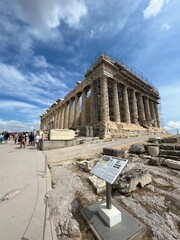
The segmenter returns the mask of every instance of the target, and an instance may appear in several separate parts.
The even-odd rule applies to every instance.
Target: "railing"
[[[92,63],[93,66],[101,56],[103,57],[107,57],[107,58],[115,63],[116,62],[121,65],[122,65],[124,69],[128,70],[130,72],[135,76],[140,79],[144,82],[149,85],[156,91],[159,93],[159,91],[142,73],[135,68],[131,66],[129,66],[124,62],[120,59],[111,55],[106,54],[104,51],[104,53],[100,53],[100,52],[93,58]]]

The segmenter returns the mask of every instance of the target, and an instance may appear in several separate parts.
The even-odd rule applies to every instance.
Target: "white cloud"
[[[15,132],[32,131],[34,129],[39,129],[40,124],[39,121],[30,121],[25,123],[20,121],[13,120],[7,121],[0,119],[0,132],[2,132],[8,130],[10,132]]]
[[[8,111],[13,109],[13,110],[25,108],[28,109],[26,108],[33,110],[31,109],[36,109],[37,107],[31,104],[23,102],[17,101],[8,101],[2,100],[4,101],[0,101],[0,110],[4,110]]]
[[[171,130],[179,130],[180,132],[180,121],[170,121],[165,125],[165,129],[170,131]]]
[[[38,68],[40,67],[41,68],[45,68],[50,67],[50,64],[48,64],[45,57],[41,55],[42,56],[35,56],[33,60],[33,65]]]
[[[148,6],[144,11],[144,18],[147,19],[151,17],[156,16],[160,13],[165,3],[169,2],[168,1],[162,0],[150,0],[150,2]]]
[[[169,24],[163,24],[161,27],[162,32],[163,31],[167,31],[171,28]]]
[[[17,18],[30,25],[33,29],[37,31],[38,29],[41,33],[41,30],[47,29],[54,29],[58,27],[60,25],[61,21],[64,21],[69,25],[73,27],[77,27],[80,23],[81,17],[82,17],[87,14],[87,10],[83,0],[60,0],[62,1],[56,0],[34,0],[28,1],[20,0],[17,0],[13,1],[9,1],[9,6],[11,6],[12,11],[16,14]]]
[[[67,93],[69,89],[63,81],[63,79],[59,79],[58,75],[56,76],[52,75],[50,72],[44,71],[40,73],[36,73],[28,72],[24,73],[14,66],[5,64],[0,62],[0,79],[1,91],[1,95],[5,94],[9,96],[17,97],[22,100],[24,99],[27,101],[48,106],[52,102],[53,102],[55,98],[62,97]],[[64,77],[67,77],[66,73]]]

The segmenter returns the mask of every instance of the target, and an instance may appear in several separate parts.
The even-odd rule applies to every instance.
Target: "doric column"
[[[57,113],[57,128],[60,129],[60,118],[61,114],[60,116],[61,112],[61,108],[59,107],[58,106]]]
[[[57,129],[57,128],[58,118],[57,120],[58,116],[58,110],[56,108],[54,118],[54,128]]]
[[[157,122],[157,127],[160,128],[160,121],[158,108],[158,104],[156,101],[154,104],[155,109],[155,113]]]
[[[82,105],[81,120],[81,125],[85,125],[86,123],[86,105],[87,91],[85,88],[82,93]]]
[[[123,97],[124,109],[125,122],[127,123],[131,123],[130,115],[129,106],[128,94],[127,90],[127,86],[124,85]]]
[[[132,90],[132,123],[137,124],[138,124],[138,112],[137,103],[136,92],[133,88]]]
[[[140,125],[145,126],[146,124],[145,112],[144,108],[143,97],[141,93],[139,93],[138,96],[138,100],[137,104],[138,102],[139,121]]]
[[[119,104],[118,93],[117,82],[113,82],[113,118],[115,122],[119,122],[121,121],[120,118],[120,109]]]
[[[60,121],[60,129],[66,128],[64,126],[64,113],[65,107],[63,104],[61,108]]]
[[[108,85],[107,78],[108,77],[104,76],[100,79],[100,105],[101,117],[101,121],[104,122],[110,121],[109,120],[109,104],[108,89]]]
[[[79,94],[76,94],[75,99],[75,112],[74,119],[75,117],[74,122],[75,127],[79,125],[80,110],[80,98]]]
[[[152,125],[155,127],[157,127],[157,123],[156,116],[155,112],[154,103],[153,101],[150,101],[150,108],[152,121]]]
[[[69,102],[69,123],[68,124],[69,128],[73,126],[74,118],[74,110],[73,106],[74,100],[72,97]]]
[[[69,102],[66,102],[65,104],[64,117],[64,128],[68,128],[69,112]]]
[[[151,127],[152,126],[151,121],[151,116],[150,109],[149,100],[146,96],[144,99],[145,109],[146,121],[148,126]]]
[[[93,124],[94,123],[96,119],[95,118],[95,92],[94,85],[94,81],[93,81],[90,87],[91,91],[90,98],[90,123]]]

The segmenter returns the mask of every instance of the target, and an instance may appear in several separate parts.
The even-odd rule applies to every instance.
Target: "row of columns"
[[[100,94],[100,110],[95,109],[97,98],[96,96],[97,92],[93,83],[89,87],[84,89],[81,93],[79,93],[74,96],[69,100],[56,109],[53,117],[47,114],[46,118],[42,120],[42,125],[41,127],[45,129],[49,123],[53,121],[53,128],[66,128],[77,127],[80,125],[87,125],[87,91],[91,88],[90,109],[90,118],[88,124],[91,123],[97,122],[95,111],[100,111],[100,122],[108,122],[110,119],[109,103],[108,82],[108,78],[104,75],[100,80]],[[111,118],[115,122],[122,122],[138,124],[145,126],[151,127],[152,126],[156,127],[160,127],[158,108],[157,102],[154,101],[145,96],[142,95],[142,93],[138,92],[134,89],[130,89],[127,85],[123,85],[123,93],[122,95],[123,109],[120,109],[121,107],[119,95],[118,84],[115,80],[112,83],[112,105],[113,107],[111,113],[112,114]],[[81,107],[80,104],[80,96],[82,98]],[[121,115],[123,115],[123,120],[121,116]]]
[[[131,89],[131,96],[127,96],[129,95],[128,91],[128,87],[124,84],[123,93],[123,110],[124,120],[126,123],[130,123],[139,124],[143,126],[145,126],[152,127],[150,126],[160,127],[159,115],[158,110],[158,106],[156,102],[151,100],[147,97],[142,95],[139,91],[137,93],[135,89]],[[108,83],[108,79],[105,77],[100,80],[100,84],[101,106],[101,118],[102,122],[106,122],[110,120],[109,110]],[[117,82],[113,82],[112,90],[113,98],[112,96],[113,102],[113,118],[115,122],[121,122],[121,111],[119,101],[118,90],[118,86]],[[131,110],[132,112],[130,114],[130,108],[129,97],[131,98],[132,106],[131,105]]]
[[[80,93],[76,94],[76,96],[72,98],[68,101],[55,110],[54,117],[52,120],[51,116],[47,116],[43,121],[42,126],[42,128],[46,128],[47,125],[52,121],[53,121],[53,128],[58,129],[68,128],[75,127],[79,126],[79,124],[83,125],[86,124],[86,109],[87,93],[87,89],[85,89]],[[80,97],[82,97],[82,102],[81,104],[80,103]],[[80,105],[82,104],[82,106],[80,106]]]

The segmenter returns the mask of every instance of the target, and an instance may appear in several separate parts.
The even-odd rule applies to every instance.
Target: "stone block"
[[[103,153],[104,155],[108,155],[118,157],[122,157],[123,159],[124,155],[124,152],[125,151],[111,148],[103,148]]]
[[[180,145],[175,145],[175,150],[179,150],[180,152]]]
[[[148,164],[154,166],[160,166],[162,164],[163,160],[162,158],[156,157],[151,157],[153,158],[149,159]]]
[[[113,186],[113,189],[117,189],[121,192],[124,193],[128,193],[132,191],[136,190],[136,187],[139,186],[143,187],[148,184],[152,182],[152,178],[151,176],[146,170],[138,168],[134,168],[129,171],[123,174],[123,176],[119,177],[112,186]]]
[[[180,157],[179,156],[165,155],[160,155],[161,158],[170,159],[172,159],[178,161],[180,160]]]
[[[75,138],[75,131],[67,129],[53,129],[51,130],[50,131],[50,140],[70,140]]]
[[[174,150],[164,150],[160,149],[160,155],[169,155],[176,156],[180,156],[180,151]]]
[[[166,159],[163,161],[163,165],[165,165],[173,169],[180,170],[180,162],[170,159]]]
[[[122,221],[121,213],[113,204],[111,209],[109,209],[106,207],[106,203],[102,203],[104,204],[100,204],[99,207],[98,213],[106,223],[109,227],[113,227],[114,226]]]
[[[148,151],[149,155],[153,157],[157,157],[159,154],[159,147],[157,146],[148,146]]]
[[[141,144],[132,144],[130,148],[129,147],[129,152],[132,153],[140,154],[145,152],[145,149],[143,145]]]
[[[91,159],[91,160],[77,161],[77,165],[81,167],[83,169],[88,172],[94,167],[99,160],[100,159]]]
[[[103,180],[102,180],[94,175],[93,176],[89,176],[88,181],[92,184],[93,188],[94,189],[96,194],[99,194],[105,191],[106,189],[106,182]]]
[[[171,137],[169,138],[164,138],[163,141],[165,143],[177,143],[177,138],[175,137]]]
[[[161,144],[160,147],[160,149],[165,150],[175,150],[175,146],[174,145],[166,144]]]

